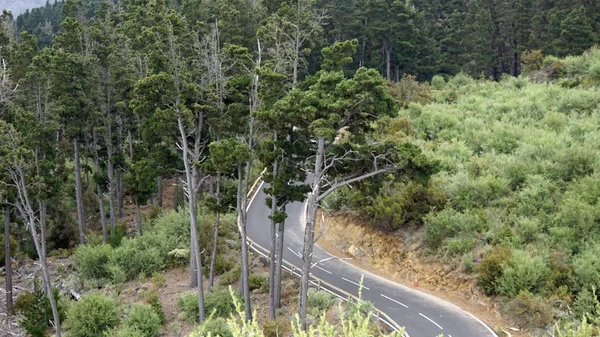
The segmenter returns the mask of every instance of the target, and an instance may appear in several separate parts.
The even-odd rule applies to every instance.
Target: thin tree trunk
[[[176,176],[174,189],[173,208],[176,211],[178,211],[179,205],[179,188],[180,180],[179,176]]]
[[[53,315],[55,329],[57,337],[61,337],[61,324],[56,301],[54,297],[53,291],[50,279],[47,265],[46,250],[46,207],[45,202],[39,202],[40,208],[39,213],[41,249],[38,253],[42,266],[42,272],[46,289],[46,294],[50,302]],[[32,235],[35,235],[37,233],[32,230]],[[36,241],[36,246],[39,245]]]
[[[160,208],[164,207],[163,206],[163,201],[162,197],[163,189],[163,179],[162,175],[159,175],[157,178],[157,203]]]
[[[307,221],[305,229],[302,260],[303,258],[301,281],[299,306],[300,320],[304,330],[307,326],[307,299],[309,283],[311,263],[314,245],[314,235],[318,203],[318,199],[320,192],[320,183],[322,175],[324,156],[325,141],[324,137],[318,137],[317,144],[317,152],[315,160],[315,165],[313,179],[311,186],[312,190],[308,198]]]
[[[103,237],[103,242],[106,243],[108,242],[108,232],[106,219],[104,211],[104,199],[102,189],[100,185],[96,183],[97,194],[99,209],[100,219]],[[94,159],[94,163],[97,175],[100,171],[99,159],[97,147],[97,136],[94,130],[93,133],[93,137]]]
[[[83,202],[82,190],[81,171],[79,153],[79,145],[76,136],[73,141],[74,155],[74,161],[75,177],[76,197],[77,217],[79,232],[79,239],[81,244],[85,244],[85,220]]]
[[[136,219],[136,223],[138,234],[138,235],[142,235],[142,230],[141,213],[139,201],[138,203],[136,199],[135,205]]]
[[[246,164],[243,188],[243,194],[241,214],[242,224],[241,222],[242,244],[242,279],[244,300],[245,314],[246,320],[249,321],[253,320],[252,314],[250,293],[249,286],[249,274],[248,251],[246,231],[247,221],[248,194],[249,182],[252,164],[252,158]],[[254,123],[254,117],[250,116],[250,121],[248,146],[251,150],[253,147]],[[260,65],[260,59],[258,64]],[[260,50],[259,55],[260,57]]]
[[[12,288],[12,264],[11,260],[10,239],[10,207],[7,203],[4,208],[4,239],[5,261],[5,281],[6,301],[6,305],[7,313],[11,315],[13,303]]]
[[[133,138],[131,130],[128,130],[128,143],[129,157],[132,158],[133,158]]]
[[[215,265],[217,254],[217,250],[218,238],[220,222],[220,189],[221,177],[220,173],[217,173],[216,182],[216,202],[217,210],[215,215],[215,219],[213,239],[213,244],[211,256],[209,277],[209,281],[208,288],[209,286],[209,291],[212,290],[214,283],[215,270]]]
[[[391,81],[391,75],[392,77],[391,70],[391,54],[392,50],[391,47],[387,46],[383,48],[385,49],[384,50],[386,61],[386,79],[389,81]]]
[[[107,123],[105,138],[107,149],[107,160],[108,182],[108,191],[110,226],[110,235],[112,238],[115,234],[116,222],[115,206],[116,202],[115,198],[116,180],[113,162],[112,161],[113,148],[112,137],[112,128],[110,119]]]
[[[124,174],[121,170],[117,170],[118,184],[118,190],[117,188],[118,197],[117,195],[118,201],[118,215],[120,219],[124,216],[123,212],[124,206]]]
[[[275,319],[276,314],[275,295],[275,289],[276,249],[277,251],[276,242],[276,229],[277,225],[276,220],[276,214],[278,209],[277,200],[277,191],[272,191],[274,192],[270,195],[271,199],[270,233],[271,239],[271,244],[269,256],[269,314],[271,319]],[[276,154],[273,162],[272,175],[274,182],[278,179],[278,166],[279,162],[278,160],[277,135],[277,130],[274,130],[273,140],[275,145],[273,151]]]
[[[199,246],[199,239],[197,231],[197,214],[196,191],[197,183],[195,180],[197,176],[196,167],[190,163],[188,156],[188,148],[187,136],[183,121],[183,117],[179,113],[178,120],[178,124],[181,137],[181,143],[183,150],[183,159],[185,168],[189,202],[190,227],[191,243],[191,252],[193,252],[196,268],[196,272],[198,284],[199,324],[203,323],[205,319],[204,304],[204,296],[202,270],[202,265]],[[193,153],[198,154],[199,150]],[[200,140],[196,139],[197,144]]]
[[[281,286],[283,255],[284,236],[285,220],[283,222],[279,223],[277,227],[277,231],[278,235],[277,240],[276,263],[275,275],[274,276],[275,280],[274,293],[274,303],[276,308],[281,308]],[[283,211],[285,212],[285,208]]]

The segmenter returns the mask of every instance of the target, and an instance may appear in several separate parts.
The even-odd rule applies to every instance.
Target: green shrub
[[[590,287],[595,287],[596,289],[600,289],[600,244],[596,244],[586,249],[580,254],[575,257],[573,261],[573,265],[576,277],[576,283],[577,289],[584,289]]]
[[[219,280],[219,284],[222,288],[223,287],[235,284],[236,283],[240,280],[241,270],[240,266],[235,266],[234,268],[222,275],[221,276]]]
[[[197,293],[192,292],[188,292],[183,294],[178,297],[178,306],[180,310],[179,318],[183,320],[194,321],[198,319],[199,312],[198,305],[198,298]]]
[[[189,261],[190,251],[190,249],[183,249],[177,248],[173,250],[168,252],[167,262],[166,263],[168,268],[172,268],[181,267],[185,266]]]
[[[521,327],[524,327],[528,329],[544,328],[550,326],[555,320],[554,312],[551,300],[542,298],[525,291],[521,291],[518,296],[508,302],[505,308],[506,313]]]
[[[161,301],[160,300],[157,291],[154,289],[149,289],[145,294],[146,300],[148,303],[153,309],[160,319],[162,325],[165,321],[165,316]]]
[[[266,276],[255,274],[250,274],[249,279],[249,285],[250,291],[257,290],[259,290],[259,292],[264,293],[268,292],[269,288],[269,280]]]
[[[425,218],[425,230],[428,246],[435,251],[443,246],[442,243],[449,243],[452,247],[456,246],[456,253],[464,252],[464,245],[468,244],[472,246],[473,243],[469,243],[476,233],[482,232],[486,229],[486,225],[481,215],[471,211],[463,213],[457,211],[449,208],[436,213],[430,213]],[[465,238],[466,242],[452,242],[448,240],[460,234]]]
[[[228,289],[216,289],[205,295],[205,307],[207,314],[212,314],[218,317],[227,317],[232,314],[235,310],[235,305],[231,294]]]
[[[263,332],[265,337],[275,337],[290,336],[290,328],[291,326],[289,321],[282,317],[279,317],[275,320],[266,320],[263,324]]]
[[[226,319],[219,317],[214,318],[212,317],[207,320],[190,334],[190,337],[206,337],[210,336],[217,337],[215,336],[224,337],[233,337],[233,333],[229,327]]]
[[[127,316],[123,321],[123,326],[140,331],[142,336],[147,337],[153,337],[157,336],[161,325],[161,320],[152,307],[144,304],[133,304]]]
[[[585,315],[589,315],[593,317],[598,316],[600,312],[595,312],[599,304],[595,289],[592,289],[592,291],[588,290],[588,288],[583,288],[577,295],[573,303],[573,309],[575,317],[582,317]]]
[[[505,247],[494,247],[489,253],[484,256],[477,268],[478,274],[478,284],[484,291],[488,295],[493,295],[497,293],[497,280],[501,278],[503,273],[503,266],[506,261],[508,261],[511,255],[510,249]]]
[[[436,90],[441,90],[445,88],[446,84],[446,82],[443,76],[439,75],[434,75],[431,80],[431,87]]]
[[[309,288],[307,302],[312,314],[317,317],[324,313],[327,310],[334,304],[334,299],[332,295],[325,291],[318,291],[313,288]]]
[[[443,245],[442,250],[445,256],[449,257],[453,257],[461,255],[471,251],[475,247],[476,239],[472,237],[470,237],[463,235],[463,236],[448,238],[443,241]]]
[[[133,279],[141,273],[148,275],[163,270],[165,266],[166,253],[163,257],[158,248],[144,246],[141,238],[123,240],[123,243],[119,247],[115,249],[111,262],[121,267],[126,273],[127,280]]]
[[[153,284],[158,287],[160,288],[165,286],[167,282],[166,278],[163,274],[158,272],[154,272],[152,275],[151,279]]]
[[[83,296],[80,301],[73,303],[68,312],[67,319],[68,317],[67,326],[70,336],[75,337],[103,337],[105,332],[115,327],[119,322],[119,312],[115,301],[111,298],[99,293],[91,293]]]
[[[221,275],[231,270],[236,265],[231,260],[221,254],[218,254],[215,260],[215,267],[214,271],[216,275]]]
[[[463,266],[463,270],[465,273],[469,273],[473,272],[473,264],[474,266],[473,258],[473,254],[469,252],[470,253],[465,253],[462,258]]]
[[[49,326],[48,322],[54,320],[50,302],[37,280],[34,284],[34,292],[25,292],[19,295],[15,300],[13,310],[21,315],[19,323],[27,332],[31,337],[41,337],[46,336],[46,331]],[[64,320],[65,315],[65,311],[60,299],[60,294],[58,288],[53,288],[53,295],[58,307],[59,315],[59,319]]]
[[[112,277],[108,265],[113,253],[113,249],[110,245],[104,244],[94,246],[90,245],[79,245],[75,251],[74,260],[75,267],[80,277],[85,280],[107,280]]]
[[[108,240],[108,244],[114,248],[118,247],[121,243],[123,238],[127,237],[127,228],[126,224],[122,223],[118,223],[115,227],[114,235],[110,235]]]
[[[549,270],[544,260],[539,256],[532,256],[527,252],[520,250],[513,250],[509,261],[503,265],[502,274],[496,281],[496,289],[497,293],[511,297],[516,297],[521,291],[533,292],[539,289],[543,284],[544,278],[548,276]]]
[[[136,329],[132,327],[126,326],[122,326],[110,334],[107,333],[106,335],[112,337],[145,337],[145,336],[142,331]]]

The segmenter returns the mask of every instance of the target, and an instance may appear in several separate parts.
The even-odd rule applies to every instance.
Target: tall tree
[[[314,245],[318,203],[337,188],[380,174],[396,171],[408,165],[414,165],[411,158],[403,158],[394,144],[369,144],[365,136],[371,126],[371,122],[381,116],[394,114],[394,102],[386,93],[384,81],[376,70],[361,68],[350,78],[345,77],[342,69],[343,65],[352,61],[352,54],[356,52],[358,41],[353,40],[335,44],[322,50],[324,60],[321,71],[275,104],[275,108],[288,115],[303,114],[305,122],[297,127],[305,130],[306,137],[310,137],[316,140],[315,146],[311,148],[313,158],[306,167],[310,174],[310,191],[307,202],[307,218],[302,256],[303,261],[299,300],[299,311],[302,324],[306,329],[307,296]],[[342,128],[350,132],[349,141],[343,144],[336,144],[334,140]]]
[[[14,205],[23,219],[32,237],[36,251],[39,257],[42,273],[44,288],[52,309],[56,337],[61,337],[61,324],[56,301],[53,294],[46,257],[46,231],[45,224],[37,214],[44,211],[35,205],[43,208],[45,204],[36,202],[36,195],[43,196],[43,178],[37,173],[34,164],[34,153],[24,145],[21,135],[11,125],[0,119],[0,169],[9,176],[11,187],[16,191],[16,201]]]

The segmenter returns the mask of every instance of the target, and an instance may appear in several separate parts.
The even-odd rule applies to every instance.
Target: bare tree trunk
[[[325,151],[325,141],[324,137],[318,137],[317,142],[317,151],[315,161],[314,173],[311,184],[312,190],[308,197],[307,220],[304,237],[303,255],[302,256],[303,262],[302,269],[299,306],[298,310],[300,315],[300,321],[304,330],[307,326],[307,299],[309,284],[310,272],[314,243],[314,236],[319,194],[320,194],[320,184],[323,173],[323,166]]]
[[[82,190],[81,171],[79,153],[79,148],[78,139],[75,137],[73,141],[74,155],[74,161],[76,193],[76,197],[77,217],[79,232],[79,239],[81,244],[85,244],[85,219],[83,201]]]
[[[175,184],[174,189],[173,210],[178,211],[179,205],[179,190],[180,180],[179,176],[176,176]]]
[[[221,181],[221,177],[220,173],[217,173],[216,182],[216,195],[215,193],[217,209],[215,216],[215,221],[213,239],[213,244],[211,256],[209,277],[209,281],[208,288],[209,286],[209,291],[212,290],[214,283],[215,270],[215,265],[217,254],[217,250],[218,238],[220,222],[220,191],[221,187],[220,185]]]
[[[45,219],[45,207],[44,203],[40,202],[40,215],[38,219],[41,231],[40,238],[38,238],[38,232],[36,228],[36,213],[32,206],[31,200],[26,189],[25,178],[21,169],[17,169],[19,175],[14,179],[18,190],[18,197],[17,208],[29,229],[31,236],[33,242],[40,261],[45,292],[49,300],[52,309],[56,337],[61,337],[61,324],[56,302],[52,290],[47,264],[45,249]]]
[[[284,222],[279,223],[277,227],[277,232],[278,236],[277,239],[276,262],[276,266],[274,278],[275,279],[274,294],[274,303],[276,308],[281,308],[281,287],[283,255],[284,237],[285,219]]]
[[[241,273],[242,283],[242,291],[244,299],[244,312],[246,321],[252,321],[251,300],[249,286],[248,250],[247,234],[246,230],[247,218],[246,208],[247,202],[247,194],[248,186],[243,175],[242,164],[238,163],[238,190],[240,226],[241,250],[241,261],[242,267]]]
[[[7,203],[4,208],[4,239],[5,261],[5,268],[6,272],[5,277],[6,304],[7,313],[11,315],[13,303],[12,288],[12,264],[11,260],[10,239],[10,207]]]
[[[44,201],[39,203],[40,208],[39,213],[41,249],[38,250],[38,254],[42,265],[42,273],[44,280],[44,284],[46,288],[46,294],[50,302],[53,316],[56,334],[57,337],[61,337],[61,324],[56,301],[54,297],[53,291],[50,279],[47,265],[46,250],[46,206]],[[37,235],[36,231],[31,230],[32,235]],[[35,238],[36,244],[36,249],[39,244]]]
[[[138,234],[138,235],[142,235],[142,226],[141,213],[139,201],[138,203],[136,199],[135,205],[136,219],[136,223]]]
[[[270,195],[271,199],[271,207],[270,226],[271,244],[269,256],[269,314],[271,319],[275,319],[276,315],[275,294],[275,287],[276,251],[277,250],[276,243],[276,229],[277,225],[276,220],[276,214],[278,209],[277,200],[277,192],[275,191]],[[277,151],[278,151],[277,144],[278,137],[277,130],[274,130],[273,140],[275,145],[273,150],[275,154],[272,171],[273,180],[278,179],[278,167],[279,163]]]
[[[99,209],[100,219],[103,237],[103,242],[106,243],[108,242],[108,232],[106,219],[104,211],[104,198],[100,184],[96,184],[97,194]],[[95,131],[93,131],[93,142],[94,162],[96,173],[99,173],[100,171],[99,159],[97,145],[97,136]]]
[[[162,197],[163,189],[163,179],[162,175],[159,175],[157,178],[157,203],[160,208],[164,207],[163,206],[163,201]]]
[[[186,175],[187,195],[189,200],[189,204],[191,244],[191,251],[194,256],[198,286],[199,321],[199,323],[203,323],[205,319],[204,304],[203,280],[202,273],[202,265],[199,246],[199,239],[197,231],[197,208],[196,197],[197,181],[195,181],[197,175],[196,170],[196,166],[192,165],[188,157],[189,145],[188,147],[187,134],[183,122],[183,116],[179,112],[178,120],[178,124],[181,137],[182,152]],[[197,136],[196,143],[196,148],[198,147],[200,140]],[[199,154],[199,150],[195,148],[194,154]]]
[[[121,170],[117,170],[118,187],[117,191],[118,197],[117,195],[118,203],[118,217],[121,218],[125,215],[123,214],[124,202],[124,174]]]
[[[389,81],[391,81],[392,76],[391,71],[391,56],[392,48],[388,46],[386,46],[385,45],[384,50],[386,61],[386,79]]]

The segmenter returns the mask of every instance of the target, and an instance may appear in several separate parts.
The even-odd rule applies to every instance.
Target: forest
[[[593,1],[539,0],[403,0],[344,1],[64,0],[30,10],[16,17],[5,10],[0,18],[0,197],[4,227],[2,260],[6,310],[29,335],[153,337],[186,320],[191,336],[281,336],[362,336],[399,335],[371,322],[372,304],[358,300],[347,304],[337,323],[324,319],[334,300],[310,289],[309,275],[321,207],[338,214],[353,213],[384,233],[417,233],[421,254],[477,279],[477,289],[502,308],[503,316],[532,335],[595,337],[600,326],[600,244],[600,138],[600,50],[593,46],[600,40],[600,3]],[[259,274],[247,245],[248,197],[257,178],[264,180],[270,214],[265,233],[273,242],[265,275]],[[300,200],[307,204],[301,280],[291,280],[281,272],[287,206]],[[160,291],[174,270],[184,270],[188,292],[176,296],[177,317],[171,317]],[[12,266],[34,260],[39,267],[36,283],[13,299]],[[140,301],[130,305],[127,295],[133,282],[145,282],[149,277],[154,286],[139,293]],[[73,273],[78,291],[60,281]],[[72,261],[71,272],[58,261]]]

